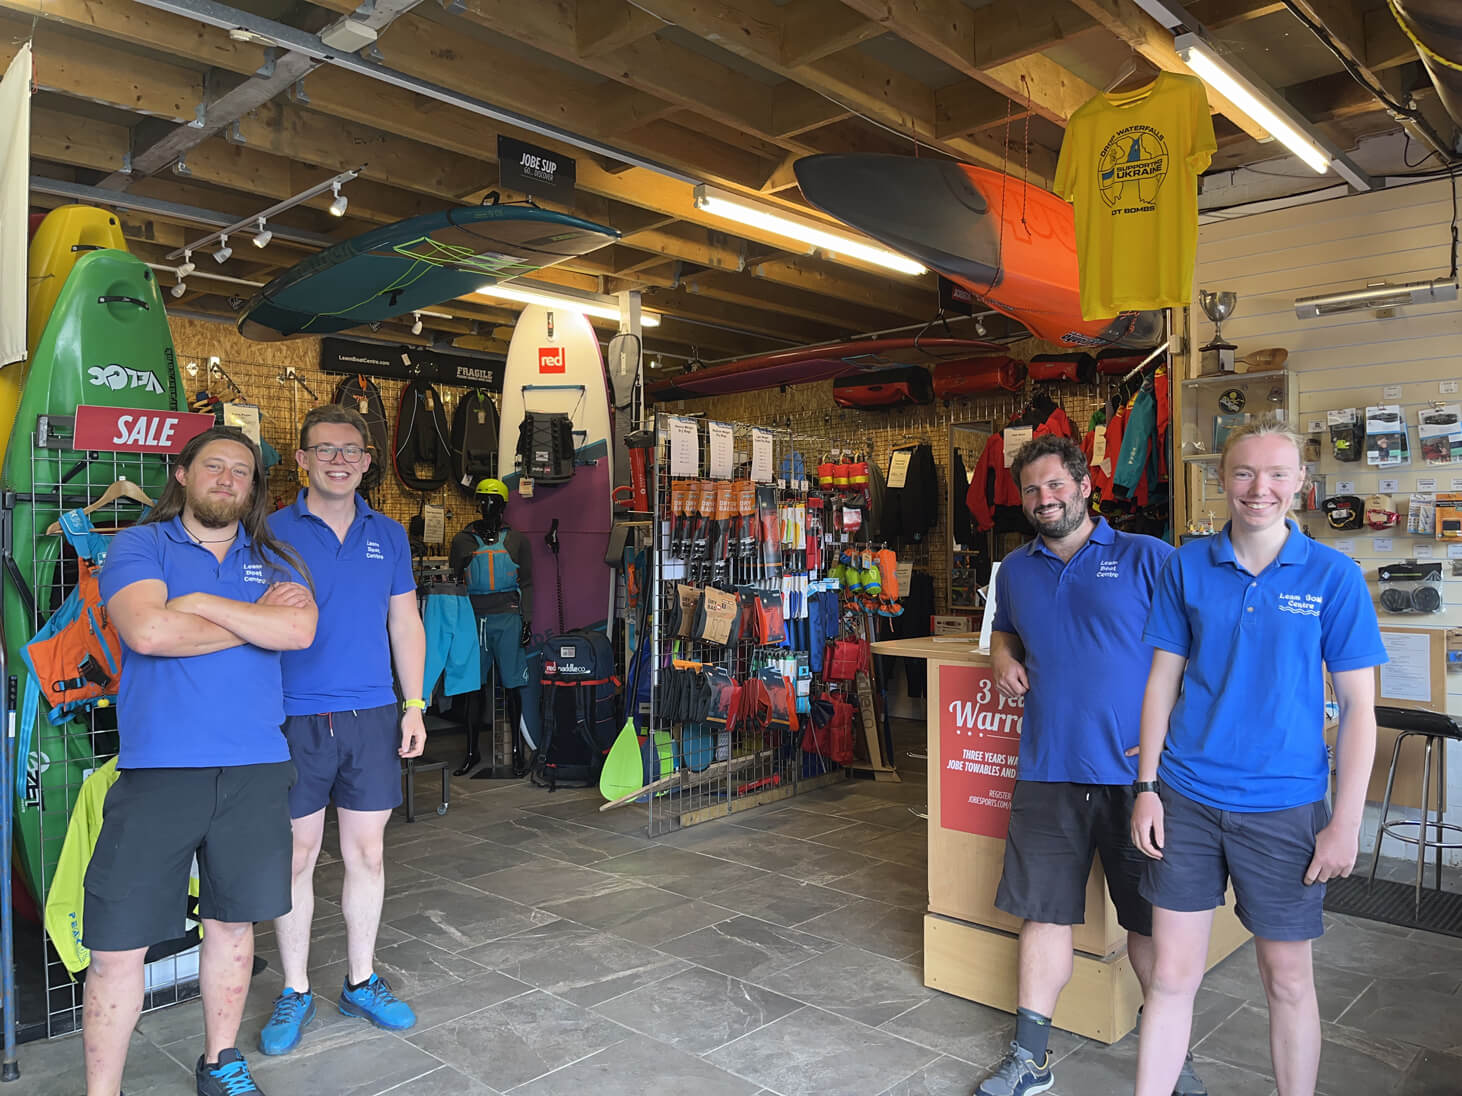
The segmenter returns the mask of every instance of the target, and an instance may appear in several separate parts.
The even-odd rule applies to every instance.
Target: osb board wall
[[[833,400],[831,380],[785,388],[658,404],[656,410],[700,412],[713,419],[762,425],[790,426],[802,432],[828,438],[832,445],[866,454],[886,472],[892,451],[901,445],[919,441],[930,443],[938,472],[940,505],[937,523],[922,545],[900,552],[900,559],[912,558],[917,568],[928,571],[934,578],[936,612],[948,612],[950,541],[949,493],[951,460],[950,425],[992,420],[998,429],[1025,406],[1033,388],[1029,381],[1022,393],[1003,393],[936,402],[930,406],[882,411],[863,411],[839,408]],[[1047,390],[1081,432],[1105,397],[1111,379],[1103,377],[1097,387],[1064,383],[1046,386]],[[1041,353],[1060,353],[1065,349],[1033,338],[1010,346],[1009,355],[1024,360]],[[1019,545],[1019,539],[1007,537],[994,546],[994,559]],[[815,465],[820,454],[803,453],[807,464]],[[966,458],[966,473],[972,472],[975,459]],[[965,488],[960,486],[955,494],[962,500]]]
[[[329,402],[341,377],[319,370],[320,341],[313,338],[267,343],[245,340],[232,326],[188,317],[169,317],[176,353],[190,402],[198,391],[206,389],[226,400],[237,396],[222,379],[209,381],[207,360],[214,355],[250,401],[261,409],[261,436],[279,452],[282,461],[270,471],[269,489],[277,505],[291,504],[300,488],[295,460],[300,420],[316,402],[297,382],[283,378],[286,367],[293,366],[298,377],[323,402]],[[389,467],[373,497],[374,506],[404,524],[420,511],[424,496],[404,489]],[[445,506],[448,539],[477,515],[471,501],[450,483],[424,499]],[[390,429],[394,429],[403,381],[377,378]],[[448,424],[463,389],[438,385]],[[197,377],[188,376],[188,363],[197,363]]]

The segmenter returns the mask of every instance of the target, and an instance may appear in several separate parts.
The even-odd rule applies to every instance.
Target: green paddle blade
[[[606,801],[612,801],[639,790],[645,784],[640,744],[632,719],[628,719],[619,733],[605,759],[600,775],[599,788]]]

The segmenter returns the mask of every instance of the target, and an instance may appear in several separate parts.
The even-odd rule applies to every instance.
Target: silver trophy
[[[1221,332],[1221,322],[1233,314],[1237,304],[1237,294],[1233,292],[1199,289],[1199,302],[1205,313],[1214,324],[1215,330],[1213,339],[1199,350],[1202,355],[1202,372],[1235,372],[1236,347],[1224,339]]]

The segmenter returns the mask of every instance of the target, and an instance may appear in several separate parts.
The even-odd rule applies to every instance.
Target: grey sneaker
[[[1173,1096],[1208,1096],[1208,1090],[1202,1081],[1195,1073],[1191,1051],[1186,1057],[1181,1071],[1173,1091]]]
[[[986,1078],[975,1091],[974,1096],[1029,1096],[1049,1090],[1053,1084],[1053,1075],[1050,1069],[1050,1052],[1045,1053],[1043,1063],[1037,1064],[1031,1053],[1012,1041],[1009,1050],[993,1074]]]

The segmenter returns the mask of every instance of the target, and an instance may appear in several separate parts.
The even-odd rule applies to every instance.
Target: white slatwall
[[[1244,352],[1279,345],[1291,352],[1287,365],[1297,376],[1299,406],[1293,424],[1299,428],[1333,408],[1399,402],[1408,421],[1412,454],[1417,455],[1416,411],[1432,401],[1459,402],[1459,397],[1439,395],[1439,381],[1462,378],[1462,303],[1407,307],[1395,318],[1379,320],[1370,311],[1302,321],[1294,314],[1293,299],[1363,286],[1373,281],[1406,282],[1447,275],[1450,265],[1452,204],[1448,180],[1438,180],[1207,225],[1200,228],[1196,285],[1238,292],[1239,300],[1235,315],[1224,324],[1224,334]],[[1453,578],[1444,542],[1414,540],[1405,533],[1405,502],[1419,477],[1432,477],[1445,492],[1454,476],[1462,479],[1462,465],[1429,467],[1417,458],[1409,465],[1382,471],[1363,462],[1343,464],[1332,459],[1327,435],[1317,471],[1335,480],[1353,480],[1361,497],[1378,491],[1380,477],[1399,479],[1400,526],[1390,531],[1392,550],[1376,551],[1372,530],[1333,533],[1319,514],[1308,516],[1307,525],[1317,539],[1349,549],[1365,569],[1375,597],[1377,565],[1411,556],[1413,544],[1428,543],[1444,563],[1444,612],[1423,617],[1381,614],[1381,622],[1412,626],[1462,627],[1462,577]],[[1462,806],[1462,750],[1450,754],[1449,801]],[[1447,675],[1447,710],[1462,715],[1462,672]],[[1400,400],[1382,398],[1383,385],[1401,384]],[[1205,342],[1211,327],[1198,309],[1200,335]],[[1397,853],[1402,846],[1388,841],[1387,853]]]

